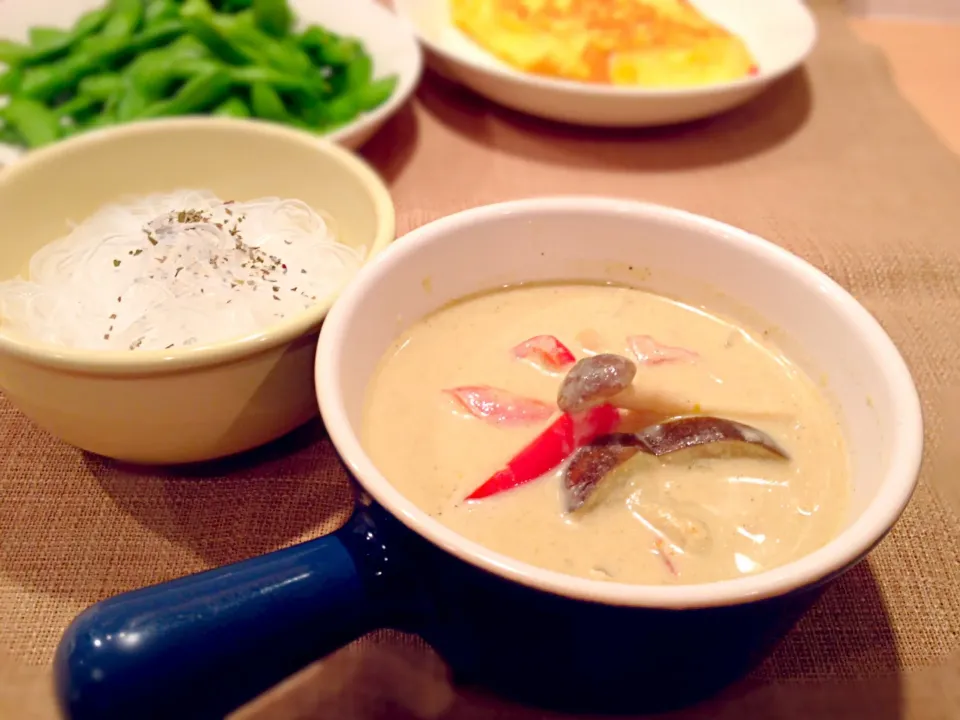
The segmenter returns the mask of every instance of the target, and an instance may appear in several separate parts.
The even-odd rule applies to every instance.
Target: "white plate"
[[[288,0],[301,25],[318,24],[338,33],[360,38],[373,59],[375,77],[398,74],[398,83],[393,95],[384,104],[325,137],[354,150],[367,141],[410,97],[419,81],[423,64],[421,49],[409,25],[372,0]],[[83,13],[104,5],[109,0],[0,0],[0,38],[26,40],[29,27],[40,25],[68,28]],[[0,166],[22,154],[22,149],[0,144]]]
[[[733,108],[756,96],[773,81],[801,65],[816,44],[817,32],[815,19],[801,0],[691,0],[707,16],[741,37],[756,58],[760,69],[759,75],[741,80],[694,88],[650,89],[596,85],[541,77],[515,70],[482,49],[452,24],[448,0],[394,0],[397,11],[410,22],[428,50],[428,63],[439,73],[504,106],[533,115],[574,124],[614,127],[637,127],[669,124],[706,117]]]

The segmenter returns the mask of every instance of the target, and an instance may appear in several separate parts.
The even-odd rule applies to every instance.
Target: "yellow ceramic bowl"
[[[258,334],[190,349],[144,352],[79,350],[36,342],[0,331],[0,387],[8,399],[39,426],[78,448],[124,461],[154,464],[175,464],[218,458],[258,446],[284,434],[318,414],[313,383],[314,352],[320,326],[336,295],[297,316],[287,319]],[[196,117],[138,123],[86,134],[35,152],[0,173],[0,280],[24,274],[34,251],[66,233],[69,220],[80,221],[104,204],[128,196],[168,191],[186,187],[212,190],[221,197],[249,199],[266,195],[297,198],[334,216],[343,242],[367,248],[368,260],[394,239],[395,216],[389,192],[375,173],[348,151],[301,132],[261,122]]]

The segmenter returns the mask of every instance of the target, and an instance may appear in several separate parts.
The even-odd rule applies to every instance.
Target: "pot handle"
[[[358,509],[345,526],[333,534],[268,554],[106,599],[83,611],[66,630],[55,655],[56,693],[62,715],[73,720],[170,717],[220,718],[310,662],[385,624],[386,608],[382,600],[388,550],[380,540],[373,520],[367,510]]]

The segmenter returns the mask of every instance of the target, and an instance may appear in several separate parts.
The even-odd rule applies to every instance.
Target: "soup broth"
[[[839,532],[847,507],[850,477],[847,454],[837,417],[815,383],[760,333],[752,333],[704,311],[640,290],[606,285],[560,284],[514,287],[464,299],[421,320],[404,332],[383,357],[368,387],[362,430],[364,447],[382,474],[416,505],[458,533],[493,550],[540,567],[587,578],[641,584],[698,583],[730,579],[771,569],[814,551]],[[572,361],[608,352],[630,359],[637,368],[616,431],[632,432],[675,416],[718,416],[760,429],[789,456],[750,452],[708,452],[707,445],[657,456],[641,451],[604,476],[587,502],[573,508],[565,479],[570,459],[525,484],[477,499],[466,499],[526,448],[558,426],[557,391]],[[557,361],[558,346],[573,355]],[[744,443],[724,443],[713,447],[740,447]]]

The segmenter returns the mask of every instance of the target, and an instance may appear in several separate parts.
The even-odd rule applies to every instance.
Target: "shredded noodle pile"
[[[338,241],[331,220],[298,200],[269,197],[243,202],[224,201],[207,191],[183,190],[105,206],[62,238],[40,249],[30,260],[29,277],[0,282],[0,313],[5,331],[68,347],[105,350],[158,350],[201,345],[258,332],[331,296],[350,280],[362,263],[366,249],[355,249]]]

